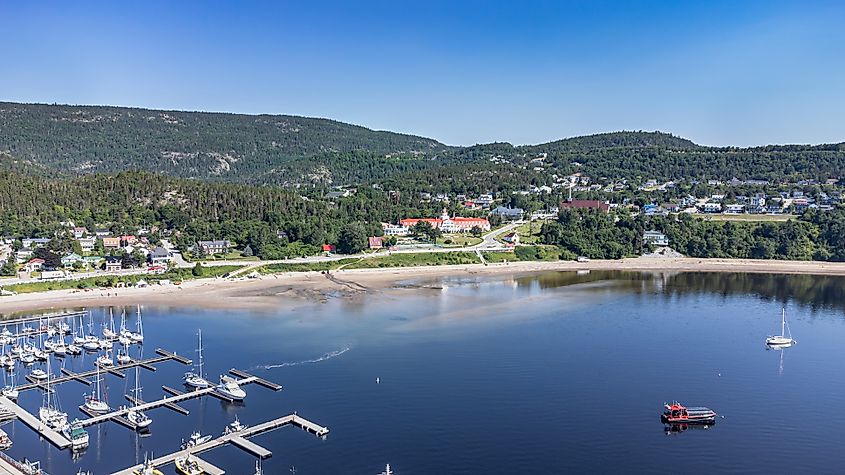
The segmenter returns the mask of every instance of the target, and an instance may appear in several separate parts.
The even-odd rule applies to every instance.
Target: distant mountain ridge
[[[434,175],[435,169],[460,170],[461,164],[472,164],[494,174],[496,168],[490,164],[502,160],[525,170],[523,178],[532,179],[552,171],[557,174],[579,171],[594,176],[615,178],[646,177],[670,179],[687,178],[774,178],[792,177],[825,178],[838,176],[845,167],[845,144],[797,145],[771,145],[747,148],[703,146],[665,132],[622,131],[567,138],[542,144],[517,146],[504,142],[459,147],[447,146],[434,139],[367,128],[327,119],[282,115],[255,115],[203,112],[169,111],[122,107],[31,104],[0,102],[0,168],[30,169],[42,175],[73,175],[140,170],[178,177],[264,184],[295,185],[317,183],[332,185],[376,181],[413,174]],[[542,166],[528,162],[544,156]]]

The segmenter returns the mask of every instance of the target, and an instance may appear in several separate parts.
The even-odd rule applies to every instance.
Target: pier
[[[272,452],[246,439],[248,438],[289,425],[298,427],[322,438],[329,434],[329,429],[306,419],[295,413],[224,435],[195,446],[172,453],[152,460],[153,466],[160,467],[172,463],[178,458],[190,453],[193,459],[198,461],[203,470],[210,474],[221,475],[225,473],[222,469],[214,466],[198,458],[198,454],[229,444],[233,445],[263,459],[272,456]],[[115,475],[132,475],[134,470],[140,469],[143,465],[137,465],[112,474]]]
[[[23,324],[36,321],[47,320],[62,320],[70,318],[75,318],[81,316],[85,316],[89,313],[86,309],[81,311],[69,312],[58,312],[46,314],[36,315],[6,320],[0,320],[0,325],[7,326],[12,325]]]
[[[0,396],[0,404],[10,411],[22,422],[37,432],[41,436],[60,449],[64,449],[70,446],[71,442],[61,434],[43,424],[38,418],[4,396]]]
[[[166,361],[173,360],[188,366],[193,362],[191,360],[160,348],[155,350],[160,356],[142,360],[134,360],[128,363],[109,367],[103,367],[98,370],[102,373],[109,373],[124,379],[125,375],[122,371],[126,369],[130,369],[137,366],[153,372],[157,369],[152,365]],[[50,384],[55,385],[70,381],[76,381],[90,386],[91,382],[88,378],[96,375],[98,369],[94,369],[79,373],[75,373],[62,367],[61,372],[65,375],[60,377],[50,379]],[[28,375],[24,378],[31,383],[18,386],[17,389],[21,392],[37,388],[46,390],[46,379],[40,381]]]

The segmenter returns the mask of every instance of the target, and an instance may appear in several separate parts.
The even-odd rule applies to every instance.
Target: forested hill
[[[503,142],[452,148],[432,139],[370,129],[331,120],[281,115],[250,115],[219,113],[164,111],[120,107],[45,105],[0,102],[0,169],[35,170],[39,175],[109,173],[131,170],[150,171],[177,177],[260,184],[292,185],[309,184],[339,185],[388,181],[409,175],[432,176],[447,170],[480,169],[486,174],[498,171],[511,177],[515,169],[521,181],[548,183],[552,176],[580,172],[595,178],[676,180],[683,179],[763,179],[775,182],[815,179],[839,178],[845,168],[845,144],[803,145],[774,145],[748,148],[700,146],[689,140],[662,132],[624,131],[570,138],[536,145],[515,146]]]
[[[433,157],[449,148],[435,140],[409,135],[373,130],[332,120],[282,115],[251,115],[197,112],[165,111],[119,107],[28,104],[0,102],[0,150],[19,162],[35,164],[72,173],[114,172],[133,169],[154,171],[180,177],[203,178],[219,178],[234,181],[251,181],[284,182],[292,172],[326,173],[326,170],[305,170],[297,161],[317,157],[329,158],[357,152],[366,152],[374,158],[412,157],[417,156]]]

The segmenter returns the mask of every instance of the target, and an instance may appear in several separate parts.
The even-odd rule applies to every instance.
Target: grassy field
[[[478,244],[482,242],[482,238],[475,237],[466,235],[451,235],[439,239],[438,242],[442,244],[445,247],[461,247],[472,246]]]
[[[556,261],[561,259],[561,251],[555,246],[537,245],[539,246],[519,246],[515,248],[514,252],[494,252],[484,253],[485,260],[490,263],[510,262],[521,261]]]
[[[151,284],[162,280],[181,281],[199,278],[193,275],[191,268],[181,268],[169,271],[163,274],[145,274],[120,276],[108,275],[80,279],[48,281],[17,284],[2,287],[5,290],[20,293],[28,293],[55,290],[97,288],[110,288],[128,284],[134,284],[143,279]],[[241,266],[215,266],[213,267],[203,267],[204,271],[200,278],[217,277],[241,268]]]
[[[738,214],[734,215],[730,214],[696,214],[695,217],[702,220],[723,221],[761,222],[784,222],[798,217],[799,216],[786,214],[779,215],[757,214]]]
[[[520,239],[520,243],[525,244],[536,244],[540,242],[540,237],[539,233],[543,223],[540,221],[530,223],[526,223],[516,228],[516,231]]]
[[[444,265],[455,265],[476,264],[480,263],[478,256],[472,252],[443,252],[439,253],[416,253],[394,254],[384,257],[364,259],[347,265],[344,269],[354,269],[396,267],[429,266]]]

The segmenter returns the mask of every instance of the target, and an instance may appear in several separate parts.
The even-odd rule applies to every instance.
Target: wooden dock
[[[289,425],[297,426],[320,437],[324,437],[328,434],[329,429],[306,419],[294,413],[286,416],[282,417],[218,437],[201,444],[181,450],[159,458],[152,460],[152,464],[157,467],[165,466],[175,461],[177,457],[182,457],[189,453],[196,459],[207,473],[218,475],[226,473],[221,469],[212,466],[208,468],[204,465],[209,463],[197,458],[198,454],[223,446],[230,443],[261,458],[267,458],[272,456],[272,452],[246,439],[248,438]],[[133,471],[142,468],[141,464],[114,473],[113,475],[132,475]]]
[[[159,348],[155,350],[160,356],[142,360],[134,360],[128,363],[100,369],[100,373],[108,373],[124,379],[126,375],[121,371],[136,367],[140,367],[150,371],[156,371],[155,364],[170,360],[174,360],[189,366],[192,362],[191,360]],[[55,385],[70,381],[74,381],[91,386],[91,382],[88,378],[97,375],[97,369],[94,369],[79,373],[75,373],[62,367],[61,372],[65,375],[60,377],[51,379],[50,384]],[[16,387],[20,392],[38,388],[46,391],[46,380],[39,381],[28,375],[24,378],[30,383]]]
[[[19,420],[37,432],[43,437],[60,449],[64,449],[70,446],[71,442],[61,434],[43,424],[39,419],[21,407],[4,396],[0,396],[0,405],[2,405],[7,409],[14,413]]]
[[[28,316],[14,319],[0,320],[0,325],[5,326],[29,323],[30,322],[45,320],[61,320],[69,318],[75,318],[80,316],[84,316],[88,314],[87,309],[82,311],[70,312],[58,312],[46,314]]]

